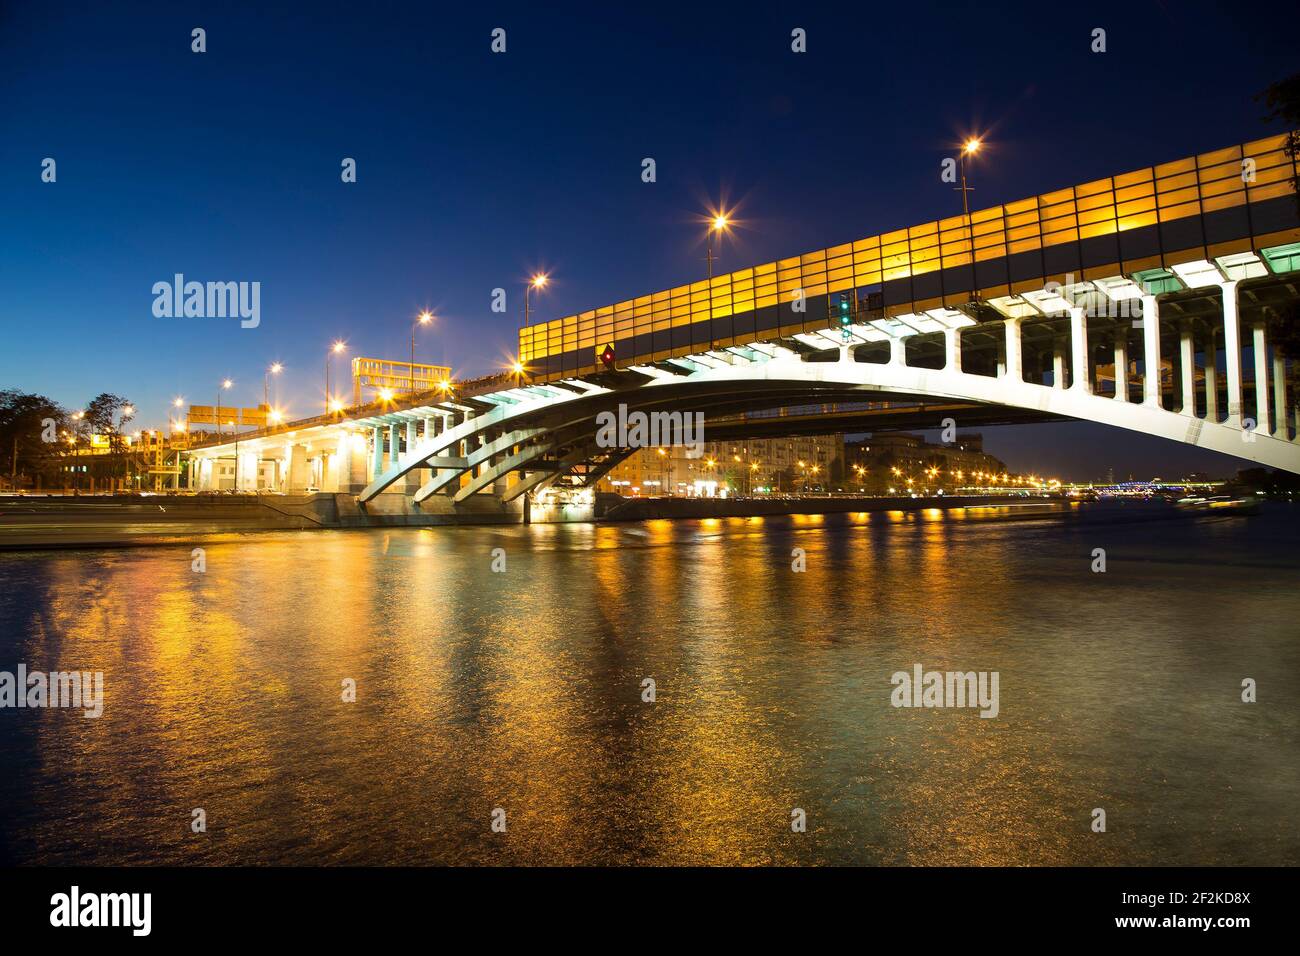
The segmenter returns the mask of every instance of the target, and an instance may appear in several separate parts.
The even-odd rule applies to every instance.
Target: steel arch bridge
[[[898,414],[940,404],[964,424],[990,421],[1068,419],[1096,422],[1201,447],[1280,469],[1300,473],[1300,445],[1293,430],[1297,409],[1287,403],[1284,358],[1268,344],[1268,305],[1296,297],[1296,273],[1271,271],[1261,257],[1235,255],[1230,262],[1191,262],[1180,272],[1188,280],[1174,293],[1154,294],[1129,277],[1113,277],[1000,298],[990,303],[1001,321],[980,323],[963,309],[932,309],[926,313],[848,323],[784,339],[772,339],[538,385],[525,385],[407,411],[406,449],[392,415],[355,422],[374,430],[373,469],[358,498],[365,503],[403,481],[417,503],[444,492],[457,503],[490,489],[505,502],[564,478],[588,488],[636,448],[600,447],[597,417],[611,411],[703,413],[711,424],[741,435],[739,413],[776,407],[833,403],[885,403]],[[387,428],[390,455],[382,456]],[[1242,302],[1251,306],[1243,324]],[[940,427],[938,413],[928,427]]]

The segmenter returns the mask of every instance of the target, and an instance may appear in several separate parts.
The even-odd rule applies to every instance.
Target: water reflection
[[[0,710],[0,854],[17,862],[380,863],[1297,863],[1300,847],[1292,812],[1298,782],[1295,516],[1176,522],[1023,520],[1011,509],[969,509],[605,525],[257,534],[206,540],[207,573],[191,572],[190,548],[0,556],[0,666],[105,671],[105,717],[93,721],[65,711]],[[888,675],[917,663],[934,670],[999,670],[1002,713],[988,721],[969,711],[890,708]],[[1267,705],[1239,703],[1243,675],[1266,687]],[[1092,807],[1105,806],[1113,828],[1103,836],[1088,829]],[[1107,548],[1108,573],[1090,573],[1092,548]],[[190,833],[192,808],[206,809],[209,832]],[[507,833],[488,829],[494,807],[507,810]],[[807,811],[808,833],[790,832],[793,808]],[[356,681],[357,703],[340,700],[343,680]],[[506,571],[493,572],[493,548],[505,549]],[[642,702],[644,680],[655,681],[656,702]],[[803,549],[806,571],[792,569],[794,549]]]

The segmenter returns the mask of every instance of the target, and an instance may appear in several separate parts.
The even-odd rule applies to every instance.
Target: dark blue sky
[[[411,317],[428,306],[442,317],[416,340],[420,360],[448,358],[461,375],[493,371],[513,353],[523,277],[541,267],[554,276],[533,317],[552,318],[703,277],[700,213],[721,198],[739,204],[740,227],[722,251],[721,269],[737,268],[956,213],[960,199],[938,179],[938,162],[968,130],[985,131],[989,146],[972,172],[976,208],[1269,134],[1253,94],[1298,67],[1293,38],[1268,17],[1234,4],[1134,1],[1114,4],[860,5],[759,4],[482,5],[467,13],[442,4],[303,4],[296,13],[259,4],[0,3],[0,385],[42,392],[74,408],[102,390],[119,392],[139,404],[141,425],[162,423],[172,396],[210,404],[217,381],[229,375],[243,404],[261,401],[263,368],[282,360],[281,403],[298,416],[319,408],[326,346],[341,336],[354,354],[405,358]],[[1016,467],[1077,475],[1236,467],[1228,459],[1099,427],[1074,424],[988,431],[986,444]],[[192,279],[261,281],[261,327],[242,330],[234,319],[155,319],[151,286],[180,272]],[[508,289],[510,314],[490,312],[491,289]],[[358,183],[340,182],[341,158],[357,158]],[[1089,52],[1092,28],[1107,29],[1108,53]],[[789,52],[793,27],[807,30],[808,54]],[[209,52],[191,53],[190,30],[205,27]],[[42,158],[57,159],[58,183],[40,182]],[[490,53],[490,32],[507,29],[507,54]],[[659,181],[641,182],[641,159],[655,157]]]

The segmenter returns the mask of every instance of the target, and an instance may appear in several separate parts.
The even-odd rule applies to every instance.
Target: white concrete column
[[[397,463],[400,457],[400,450],[398,425],[395,421],[388,426],[388,466],[391,467]]]
[[[1194,387],[1195,357],[1195,352],[1190,325],[1184,324],[1180,330],[1180,359],[1181,403],[1180,413],[1187,416],[1195,417],[1196,407]]]
[[[1073,378],[1070,385],[1070,389],[1088,393],[1092,392],[1092,372],[1087,332],[1086,309],[1077,306],[1070,309],[1070,320]]]
[[[961,346],[960,329],[949,328],[944,330],[945,342],[945,370],[950,372],[961,373]]]
[[[1115,399],[1124,402],[1129,401],[1128,388],[1128,372],[1129,366],[1128,353],[1127,330],[1121,329],[1116,332],[1114,348],[1115,386]]]
[[[350,480],[350,459],[352,448],[351,436],[341,429],[332,461],[332,489],[336,492],[343,492],[347,490]]]
[[[1237,279],[1220,283],[1223,302],[1225,369],[1227,392],[1227,415],[1224,424],[1232,428],[1241,428],[1242,403],[1242,360],[1241,351],[1237,294]]]
[[[1057,389],[1065,389],[1066,369],[1065,350],[1058,344],[1053,346],[1053,387]]]
[[[422,438],[426,441],[434,437],[434,419],[431,417],[425,417],[423,420],[423,427]]]
[[[1142,318],[1144,341],[1144,361],[1145,371],[1143,385],[1143,404],[1151,406],[1160,407],[1160,388],[1161,368],[1159,330],[1159,309],[1156,295],[1143,294],[1141,298],[1142,304]]]
[[[1023,380],[1021,346],[1021,318],[1007,318],[1004,323],[1005,345],[1005,367],[1002,375],[1018,383]]]
[[[1217,389],[1217,345],[1216,338],[1211,331],[1211,336],[1204,348],[1204,365],[1206,400],[1206,421],[1213,422],[1218,422]]]
[[[372,472],[370,476],[372,481],[380,476],[384,471],[384,435],[381,427],[375,426],[372,430]]]
[[[1285,357],[1275,347],[1272,361],[1273,373],[1273,394],[1274,426],[1272,434],[1276,437],[1284,440],[1288,439],[1288,420],[1286,400],[1286,383],[1285,379],[1286,365]]]
[[[903,337],[891,336],[890,343],[890,360],[889,364],[897,366],[905,366],[905,346]]]
[[[1264,324],[1262,320],[1254,323],[1253,328],[1252,348],[1254,363],[1255,403],[1255,430],[1262,434],[1271,434],[1269,410],[1270,391],[1268,381],[1268,352]]]

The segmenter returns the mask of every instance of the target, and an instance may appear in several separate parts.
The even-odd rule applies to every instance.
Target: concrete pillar
[[[1275,347],[1272,362],[1273,370],[1273,398],[1274,420],[1273,435],[1284,440],[1288,438],[1288,430],[1285,375],[1286,369],[1286,358]]]
[[[413,495],[423,482],[424,469],[413,469],[404,477],[405,490],[408,495]],[[406,422],[406,449],[408,454],[415,448],[418,443],[417,429],[419,424],[415,419],[411,419]]]
[[[1122,327],[1117,329],[1114,345],[1115,386],[1115,398],[1126,403],[1129,399],[1128,388],[1128,372],[1129,366],[1128,353],[1127,330]]]
[[[1181,404],[1180,413],[1187,416],[1196,417],[1196,407],[1194,387],[1195,377],[1195,351],[1190,324],[1184,323],[1180,329],[1180,356]]]
[[[399,431],[398,425],[395,421],[388,426],[388,467],[391,467],[397,463],[400,457]]]
[[[1143,294],[1141,298],[1142,304],[1142,319],[1144,342],[1144,359],[1143,404],[1160,408],[1160,389],[1161,367],[1159,328],[1159,309],[1156,295]]]
[[[1018,383],[1023,379],[1021,347],[1021,331],[1020,324],[1022,320],[1018,318],[1009,318],[1004,322],[1005,344],[1005,367],[1002,374]]]
[[[1223,308],[1225,371],[1227,390],[1227,415],[1224,424],[1232,428],[1240,428],[1242,411],[1241,351],[1237,294],[1237,279],[1219,283],[1222,291]]]
[[[1058,343],[1053,346],[1052,354],[1053,360],[1053,387],[1059,389],[1065,388],[1066,370],[1066,361],[1064,348]]]
[[[905,366],[905,340],[901,337],[895,336],[891,336],[890,343],[890,365],[901,366]]]
[[[352,452],[352,442],[351,437],[347,432],[340,430],[332,461],[330,490],[337,492],[346,492],[350,483],[350,460]]]
[[[1263,434],[1271,434],[1269,411],[1270,391],[1268,381],[1268,352],[1264,324],[1262,320],[1254,323],[1252,330],[1253,334],[1252,348],[1254,364],[1255,400],[1255,430]]]
[[[957,373],[961,372],[961,334],[959,329],[945,329],[944,333],[945,339],[945,371]]]
[[[1211,329],[1210,337],[1204,347],[1204,362],[1206,405],[1206,420],[1210,422],[1218,422],[1217,387],[1217,344],[1215,335]]]
[[[1072,368],[1072,378],[1070,389],[1088,393],[1092,392],[1092,374],[1090,352],[1087,335],[1087,325],[1086,310],[1081,307],[1071,307],[1070,317]]]
[[[372,480],[377,478],[384,472],[384,438],[383,431],[379,426],[375,426],[372,431],[372,468],[370,476]]]
[[[311,479],[311,467],[308,458],[307,450],[304,445],[299,444],[292,447],[289,467],[288,486],[285,490],[291,493],[303,493],[310,483]]]

